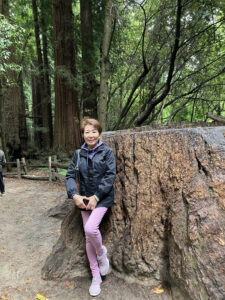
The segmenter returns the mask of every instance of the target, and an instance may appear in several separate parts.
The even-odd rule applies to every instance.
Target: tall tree
[[[6,17],[10,16],[9,15],[9,7],[8,0],[0,0],[0,13]]]
[[[37,75],[37,63],[34,62],[31,66],[31,79],[32,99],[32,114],[34,133],[34,143],[37,148],[39,148],[42,144],[42,135],[40,129],[41,127],[42,129],[42,116],[41,112],[40,93],[41,88],[40,90],[39,78]]]
[[[80,146],[81,136],[80,138],[79,122],[78,97],[76,89],[75,70],[75,58],[74,35],[74,18],[72,10],[72,0],[65,1],[63,0],[53,0],[53,11],[54,43],[55,80],[55,113],[54,136],[54,147],[60,149],[60,148],[65,149],[68,151],[72,151]]]
[[[21,147],[21,151],[23,154],[26,153],[27,149],[28,135],[26,120],[25,114],[26,108],[26,103],[24,91],[23,74],[22,70],[19,74],[18,82],[19,90],[19,135]]]
[[[104,34],[103,36],[102,51],[101,72],[100,89],[98,107],[98,116],[99,120],[102,125],[104,130],[106,129],[107,114],[108,92],[108,83],[110,72],[109,52],[112,35],[113,10],[113,1],[111,0],[107,0],[105,8]]]
[[[0,147],[2,147],[6,155],[7,155],[6,147],[5,134],[5,120],[4,115],[5,117],[4,108],[4,88],[5,80],[3,74],[1,74],[0,79]],[[8,0],[0,0],[0,14],[5,15],[3,16],[8,16],[9,11],[8,8]],[[2,62],[1,60],[1,64],[2,66]]]
[[[48,120],[49,136],[48,134],[49,142],[49,146],[52,147],[53,143],[53,127],[52,112],[51,91],[50,69],[49,63],[48,52],[48,45],[47,30],[48,30],[46,21],[47,17],[46,14],[48,13],[48,9],[46,1],[42,0],[40,0],[41,18],[41,23],[40,21],[41,27],[43,46],[43,71],[45,90],[45,95],[44,102],[46,103],[45,106],[47,108]]]
[[[6,155],[7,153],[6,149],[5,132],[5,127],[4,110],[4,90],[2,84],[2,79],[1,77],[0,84],[0,148],[2,148]]]
[[[5,76],[1,76],[1,102],[2,106],[1,111],[3,113],[1,118],[2,124],[2,133],[3,147],[7,146],[9,154],[13,156],[20,157],[23,151],[26,147],[27,138],[26,133],[26,126],[25,115],[24,98],[21,98],[23,87],[22,76],[21,78],[18,71],[19,64],[21,64],[21,57],[17,54],[18,50],[13,42],[15,39],[15,29],[12,29],[12,33],[10,33],[11,30],[9,25],[9,35],[8,37],[12,41],[6,41],[10,43],[6,50],[4,48],[3,55],[7,52],[9,53],[8,57],[5,61],[3,65],[3,69],[8,70],[5,72]],[[4,14],[8,19],[9,15],[9,5],[7,0],[5,0],[0,2],[0,13]],[[7,131],[3,124],[8,124]],[[21,144],[21,137],[24,140]],[[6,35],[4,38],[7,39]]]
[[[44,69],[43,57],[42,53],[40,37],[40,29],[38,11],[37,2],[36,0],[32,0],[32,5],[34,20],[35,33],[36,43],[36,47],[38,62],[38,67],[39,71],[38,76],[39,77],[38,84],[40,88],[40,98],[39,100],[41,105],[42,119],[42,124],[43,128],[42,135],[42,144],[43,148],[47,149],[50,148],[52,135],[52,126],[51,109],[50,111],[51,106],[49,105],[51,100],[49,97],[49,85],[48,78]],[[45,26],[44,19],[42,17],[42,26],[46,27]],[[46,40],[44,37],[45,47],[46,45]]]
[[[82,77],[83,81],[82,88],[82,96],[81,100],[82,106],[82,112],[83,116],[89,116],[97,119],[97,90],[98,86],[95,77],[95,68],[96,70],[95,56],[93,42],[93,37],[92,14],[92,0],[80,0],[80,8],[81,28],[82,62]]]
[[[2,135],[4,135],[2,140],[4,141],[3,146],[6,142],[9,148],[14,149],[12,148],[18,149],[20,144],[19,137],[19,131],[18,108],[19,110],[18,101],[19,100],[18,93],[18,89],[16,85],[17,79],[17,75],[15,71],[11,70],[6,73],[7,79],[6,77],[1,79],[2,95],[2,110],[1,108],[2,116]],[[4,15],[5,17],[9,18],[9,5],[8,0],[0,0],[0,13]],[[7,62],[13,63],[12,50],[12,44],[9,49],[10,55]],[[6,132],[5,124],[9,124],[8,130]]]

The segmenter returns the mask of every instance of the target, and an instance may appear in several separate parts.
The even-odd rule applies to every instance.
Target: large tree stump
[[[162,281],[170,282],[175,295],[180,290],[185,295],[183,299],[224,299],[225,291],[225,163],[225,127],[211,127],[209,128],[192,128],[157,130],[138,132],[120,132],[113,135],[108,139],[108,143],[115,151],[117,162],[117,176],[115,184],[115,196],[116,204],[109,213],[102,227],[104,244],[108,247],[110,259],[113,271],[124,278],[137,280],[141,283],[152,285]],[[70,278],[89,274],[85,252],[84,239],[79,211],[73,208],[72,212],[63,220],[61,237],[54,248],[43,269],[43,277],[47,279],[62,278]]]

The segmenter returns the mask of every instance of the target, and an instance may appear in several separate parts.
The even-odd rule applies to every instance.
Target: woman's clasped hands
[[[93,196],[89,197],[78,195],[77,194],[73,196],[73,201],[74,199],[75,204],[78,208],[87,210],[91,210],[95,209],[96,205],[97,205],[97,201],[95,197]],[[88,200],[87,205],[85,203],[86,201],[84,200]]]

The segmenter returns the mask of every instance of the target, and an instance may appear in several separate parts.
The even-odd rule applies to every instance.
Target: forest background
[[[159,1],[121,0],[0,0],[0,146],[5,150],[7,157],[19,157],[32,155],[41,151],[72,152],[80,146],[81,140],[79,128],[80,120],[86,116],[98,118],[103,126],[104,130],[114,130],[152,124],[167,124],[173,122],[187,122],[210,121],[208,113],[220,116],[225,116],[225,2],[221,0],[163,0]]]

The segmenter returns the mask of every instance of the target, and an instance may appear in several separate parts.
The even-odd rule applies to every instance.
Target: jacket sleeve
[[[116,165],[114,155],[112,149],[109,149],[109,150],[106,155],[106,170],[104,175],[99,185],[95,194],[99,199],[101,201],[111,190],[113,186],[116,174]]]
[[[76,150],[73,156],[72,161],[72,162],[68,168],[66,176],[66,189],[68,197],[72,199],[73,196],[78,193],[76,182],[76,175],[75,170],[77,159],[77,155]]]
[[[6,159],[4,153],[3,154],[1,158],[0,164],[4,167],[6,163]]]

